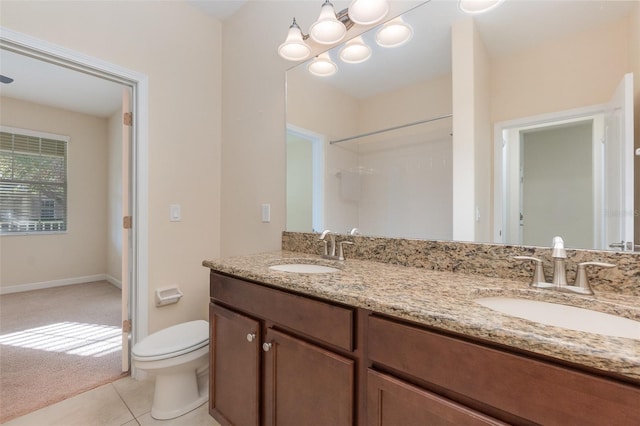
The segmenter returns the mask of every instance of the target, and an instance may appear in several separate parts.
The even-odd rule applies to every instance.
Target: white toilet
[[[159,331],[148,336],[132,347],[132,362],[135,367],[156,376],[154,398],[151,413],[153,418],[161,420],[171,419],[182,415],[200,406],[208,400],[209,325],[208,321],[198,320],[175,325]]]

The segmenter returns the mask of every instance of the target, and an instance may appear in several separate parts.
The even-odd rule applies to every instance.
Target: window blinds
[[[0,233],[29,233],[67,231],[67,141],[3,131],[0,134]]]

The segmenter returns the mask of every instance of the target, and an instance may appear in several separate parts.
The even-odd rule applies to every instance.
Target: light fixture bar
[[[331,140],[330,143],[331,145],[352,140],[357,139],[364,137],[378,134],[400,129],[417,125],[427,123],[444,119],[452,117],[454,115],[451,113],[426,119],[405,124],[382,129],[360,134],[355,136],[345,138],[337,140]]]

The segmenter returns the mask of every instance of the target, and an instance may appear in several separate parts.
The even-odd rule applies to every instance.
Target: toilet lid
[[[138,357],[145,357],[154,358],[161,357],[166,358],[195,350],[208,344],[209,338],[209,322],[202,320],[196,320],[175,325],[159,331],[148,336],[132,347],[132,354]]]

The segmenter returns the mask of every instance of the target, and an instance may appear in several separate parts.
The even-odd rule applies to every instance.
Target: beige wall
[[[285,71],[296,64],[280,58],[277,53],[277,47],[284,41],[293,16],[305,31],[317,19],[320,3],[308,1],[249,1],[232,17],[224,22],[223,34],[225,42],[222,61],[223,67],[223,122],[222,213],[222,255],[232,255],[278,249],[281,245],[281,233],[285,228]],[[272,223],[262,223],[260,219],[260,203],[270,203],[272,207]],[[413,1],[392,2],[392,14],[397,14],[415,5]],[[348,6],[349,1],[333,2],[337,11]],[[313,53],[320,53],[323,48],[312,46]]]
[[[495,122],[594,105],[608,102],[625,73],[630,71],[629,56],[629,46],[631,38],[628,20],[624,19],[566,37],[556,39],[510,55],[494,58],[491,63],[492,119]]]
[[[490,57],[482,39],[476,29],[473,34],[474,59],[474,92],[473,96],[474,118],[474,157],[475,177],[473,190],[475,199],[475,209],[473,213],[474,227],[474,242],[492,242],[491,232],[492,222],[492,204],[493,152],[492,127],[490,111],[491,105],[491,81],[492,66]],[[458,101],[464,102],[464,99],[458,98]]]
[[[488,53],[472,18],[465,18],[452,25],[452,86],[453,134],[453,239],[459,241],[478,241],[485,242],[491,240],[491,193],[492,159],[491,126],[489,110],[491,101],[490,88],[491,63]]]
[[[325,135],[330,139],[337,139],[354,135],[360,131],[358,124],[360,104],[358,100],[322,80],[309,74],[305,67],[298,67],[294,70],[287,72],[287,112],[286,116],[287,124],[291,124],[319,134]]]
[[[0,103],[0,121],[2,125],[40,132],[69,136],[68,151],[67,188],[68,232],[61,234],[37,235],[6,235],[0,237],[2,248],[0,281],[2,288],[6,290],[12,286],[16,286],[104,274],[106,269],[107,209],[107,147],[108,143],[106,119],[3,97]]]
[[[221,22],[208,17],[184,2],[87,2],[67,1],[28,2],[2,1],[1,26],[83,53],[148,76],[149,82],[149,177],[149,218],[139,218],[148,222],[149,238],[148,278],[149,282],[149,332],[186,320],[208,317],[208,271],[201,266],[201,260],[219,256],[220,238],[221,55]],[[177,284],[185,294],[179,304],[157,309],[153,304],[154,289]],[[169,204],[182,204],[182,222],[169,222]],[[271,133],[254,119],[244,121],[242,125]],[[255,144],[262,138],[254,138],[250,143]],[[278,108],[270,102],[269,109]],[[278,169],[284,174],[284,167]]]
[[[452,82],[451,75],[443,75],[430,80],[404,87],[400,89],[378,95],[361,101],[359,105],[359,132],[368,132],[405,124],[451,113],[452,109]],[[436,126],[439,124],[434,122],[431,126]]]

